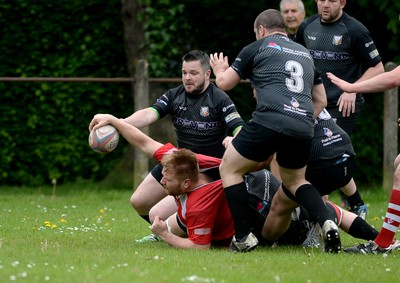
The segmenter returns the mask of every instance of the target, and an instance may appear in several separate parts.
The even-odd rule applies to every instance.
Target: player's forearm
[[[169,232],[168,232],[158,235],[162,240],[172,246],[177,248],[188,249],[197,249],[201,250],[210,248],[210,244],[206,245],[201,245],[193,243],[192,241],[187,238],[182,238],[173,234]]]
[[[316,118],[327,105],[327,98],[324,86],[322,85],[324,84],[318,84],[313,87],[312,98],[313,103],[314,107],[314,113],[313,117]]]
[[[351,86],[358,92],[368,93],[371,92],[378,92],[390,89],[396,87],[400,86],[400,65],[392,71],[380,74],[367,80],[355,83]]]
[[[142,109],[135,112],[131,115],[125,118],[124,121],[131,125],[132,125],[138,128],[142,128],[146,126],[150,125],[155,122],[158,118],[157,114],[150,108],[144,108],[146,109]]]
[[[154,153],[158,148],[162,146],[162,144],[154,140],[146,135],[137,128],[125,122],[124,119],[119,119],[113,116],[112,116],[109,121],[128,142],[135,147],[150,157],[152,157]]]

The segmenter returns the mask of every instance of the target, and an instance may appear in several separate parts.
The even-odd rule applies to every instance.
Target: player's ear
[[[206,80],[207,79],[209,79],[211,75],[211,71],[209,68],[205,73]]]
[[[187,190],[191,187],[191,180],[188,178],[183,180],[183,185],[186,191]]]

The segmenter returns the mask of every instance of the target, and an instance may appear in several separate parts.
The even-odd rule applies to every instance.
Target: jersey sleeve
[[[206,169],[215,168],[219,166],[221,162],[221,159],[219,158],[209,156],[200,154],[196,154],[200,170],[201,169]]]
[[[246,79],[251,77],[251,74],[253,66],[254,56],[258,53],[254,50],[258,50],[262,44],[263,40],[264,39],[261,39],[248,45],[242,49],[231,66],[238,74],[242,79]]]
[[[172,98],[172,94],[171,90],[169,90],[162,95],[161,95],[151,107],[152,108],[156,110],[158,112],[159,118],[161,118],[171,113],[171,104],[173,99]]]
[[[190,210],[188,207],[186,214],[186,219],[188,239],[196,244],[211,244],[213,237],[212,237],[214,225],[215,226],[218,209],[218,203],[215,198],[209,198],[207,204],[203,204],[204,197],[195,202],[190,205]]]
[[[359,58],[365,68],[375,67],[381,60],[379,53],[375,44],[369,33],[368,29],[360,23],[357,28],[352,26],[351,35],[353,49],[356,50],[356,54]]]
[[[174,150],[177,150],[177,148],[173,145],[171,143],[167,143],[161,147],[153,154],[153,158],[159,162],[160,162],[164,155]]]
[[[221,162],[220,158],[213,157],[201,154],[196,154],[200,170],[201,169],[207,169],[214,168],[218,167]],[[165,154],[167,154],[175,150],[180,150],[170,143],[167,143],[161,147],[154,153],[153,157],[156,161],[160,162]]]
[[[244,122],[235,105],[228,95],[214,85],[213,85],[215,96],[218,100],[218,112],[221,113],[222,123],[225,124],[229,134],[233,134],[236,129],[244,125]]]

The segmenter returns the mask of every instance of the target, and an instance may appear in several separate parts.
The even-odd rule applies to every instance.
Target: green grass
[[[306,282],[396,282],[400,276],[399,264],[400,260],[400,252],[394,252],[386,257],[381,255],[369,256],[342,254],[326,254],[317,249],[304,249],[300,247],[281,247],[276,249],[260,248],[248,254],[234,254],[215,249],[207,251],[177,250],[162,242],[138,244],[134,241],[149,233],[148,225],[134,211],[128,202],[132,191],[99,188],[94,184],[84,183],[57,187],[56,197],[51,196],[52,192],[51,188],[12,188],[0,187],[0,282],[178,282]],[[369,206],[368,221],[379,230],[387,207],[388,195],[380,190],[361,191],[363,196]],[[344,246],[354,245],[363,242],[341,233]],[[330,199],[338,200],[337,194]]]

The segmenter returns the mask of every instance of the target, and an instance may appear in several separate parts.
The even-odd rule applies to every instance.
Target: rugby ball
[[[117,130],[114,126],[110,125],[106,125],[90,132],[88,140],[90,148],[98,153],[103,154],[105,154],[111,152],[117,147],[119,140],[119,134]]]

